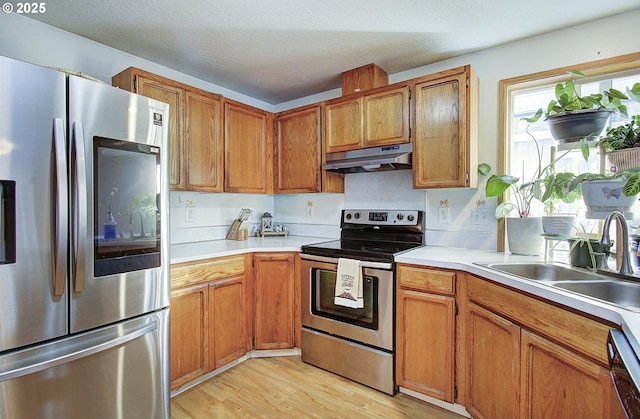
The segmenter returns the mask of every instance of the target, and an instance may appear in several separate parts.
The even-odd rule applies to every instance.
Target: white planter
[[[543,235],[542,221],[541,217],[515,218],[510,217],[506,219],[508,245],[510,253],[521,255],[539,255],[544,253],[545,241]]]
[[[573,226],[575,222],[576,217],[572,215],[563,216],[561,215],[554,215],[550,216],[542,216],[542,222],[543,230],[545,235],[554,236],[570,237],[572,234]]]
[[[619,211],[625,213],[626,218],[632,218],[634,215],[629,216],[628,212],[634,204],[636,196],[626,196],[621,192],[626,182],[627,181],[620,179],[614,180],[597,180],[585,181],[581,184],[583,200],[587,208],[587,212],[586,217],[595,219],[604,218],[612,211]]]

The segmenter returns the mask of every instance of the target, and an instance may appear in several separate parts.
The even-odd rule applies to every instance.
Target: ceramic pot
[[[542,216],[542,223],[544,234],[550,236],[555,236],[568,237],[571,235],[573,227],[576,217],[572,215],[565,216],[557,215],[551,216]]]
[[[587,109],[574,111],[570,113],[563,113],[552,115],[546,118],[552,136],[560,143],[577,141],[583,138],[595,139],[601,134],[612,111],[609,109]]]
[[[510,217],[506,219],[508,245],[510,253],[521,255],[539,255],[544,253],[545,241],[543,235],[542,221],[541,217],[514,218]]]
[[[587,208],[587,218],[604,218],[612,211],[627,212],[624,216],[631,219],[634,215],[629,216],[628,212],[635,202],[636,196],[625,196],[622,191],[626,181],[622,179],[616,179],[614,180],[597,180],[583,181],[581,185],[583,200]]]
[[[593,269],[593,267],[589,246],[586,242],[580,242],[570,251],[570,262],[572,266]],[[589,240],[593,253],[603,253],[608,257],[611,245],[606,246],[595,239],[591,239]],[[593,255],[596,263],[596,268],[600,263],[601,259],[604,255]],[[570,246],[574,244],[575,239],[569,239],[568,241]]]

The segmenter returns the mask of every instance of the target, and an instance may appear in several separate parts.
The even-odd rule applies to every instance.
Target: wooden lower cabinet
[[[217,369],[247,353],[249,346],[249,339],[247,327],[245,282],[243,274],[214,282],[208,285],[209,320],[211,363],[211,369]]]
[[[254,349],[259,350],[295,348],[295,286],[296,258],[295,253],[262,253],[254,255]]]
[[[170,321],[170,376],[171,388],[177,388],[185,383],[202,375],[208,371],[209,367],[207,356],[208,337],[207,296],[207,284],[186,287],[171,292]]]
[[[534,419],[539,418],[569,419],[578,418],[619,418],[620,413],[613,402],[612,381],[606,365],[606,355],[600,352],[598,341],[606,351],[607,329],[615,326],[602,323],[480,278],[468,275],[466,310],[466,361],[467,409],[474,418]]]
[[[396,300],[396,381],[399,386],[451,403],[454,402],[455,307],[455,273],[451,271],[423,268],[410,265],[398,265],[398,272]]]
[[[245,272],[245,265],[250,258],[241,255],[180,264],[171,266],[171,279],[172,283],[170,315],[170,385],[172,390],[181,386],[242,356],[250,350],[249,325]]]
[[[517,418],[519,413],[520,353],[520,328],[513,323],[491,312],[473,304],[469,304],[467,316],[467,330],[469,341],[467,352],[468,360],[468,377],[467,410],[476,418]]]

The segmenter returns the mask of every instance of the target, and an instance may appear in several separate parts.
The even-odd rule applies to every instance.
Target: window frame
[[[577,69],[584,73],[587,77],[595,77],[632,70],[640,70],[640,52],[638,52],[599,60],[571,65],[501,80],[499,82],[499,105],[498,114],[499,120],[497,173],[505,173],[510,154],[510,146],[507,142],[512,128],[512,116],[506,114],[512,110],[511,96],[512,91],[537,87],[566,81],[571,77],[570,71]],[[497,252],[505,252],[505,218],[497,220]],[[498,203],[502,202],[503,196],[498,197]]]

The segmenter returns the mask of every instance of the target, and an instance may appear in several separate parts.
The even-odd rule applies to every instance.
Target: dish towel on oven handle
[[[362,272],[360,261],[346,258],[339,258],[336,279],[334,300],[334,304],[354,308],[364,308]]]

